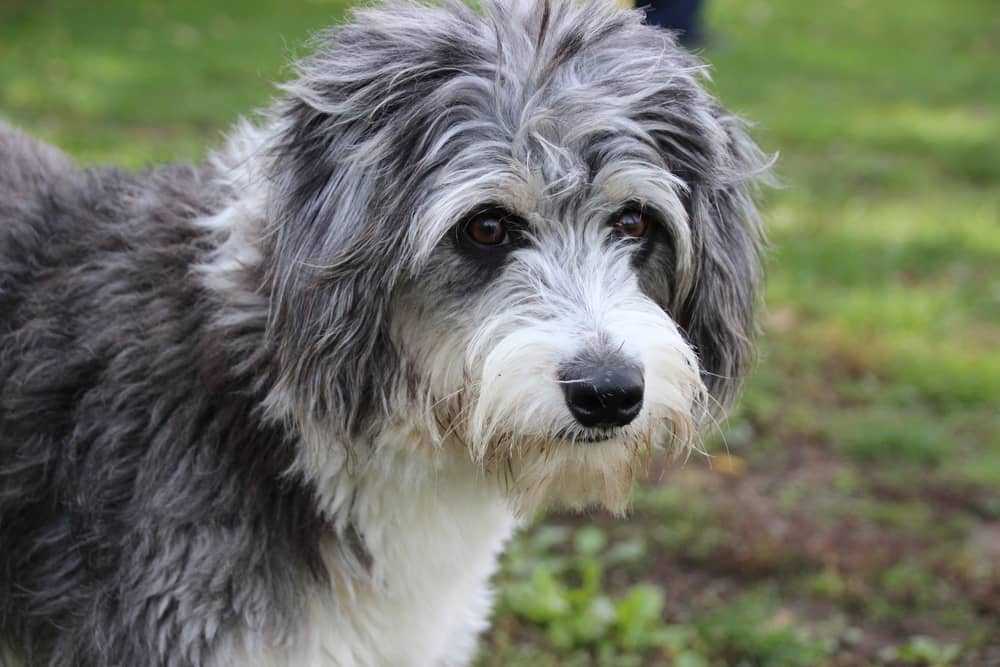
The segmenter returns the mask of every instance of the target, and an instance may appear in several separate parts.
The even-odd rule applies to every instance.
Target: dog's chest
[[[362,582],[339,580],[330,590],[313,590],[305,616],[285,647],[265,649],[252,656],[254,641],[244,642],[231,664],[265,667],[391,666],[456,666],[468,664],[474,653],[478,636],[487,626],[493,597],[488,584],[503,546],[515,528],[515,520],[495,485],[465,469],[437,471],[433,485],[391,474],[360,489],[355,505],[356,525],[372,557],[371,580]],[[331,567],[337,580],[332,550]]]

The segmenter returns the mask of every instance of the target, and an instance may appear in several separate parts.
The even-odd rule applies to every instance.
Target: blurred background
[[[522,535],[504,561],[494,628],[486,640],[479,667],[517,665],[1000,665],[1000,4],[995,0],[833,0],[707,0],[703,55],[713,66],[716,92],[728,106],[755,121],[764,148],[780,152],[779,173],[786,187],[768,194],[765,207],[772,245],[760,361],[739,410],[706,445],[712,456],[659,464],[638,493],[629,519],[552,515]],[[100,0],[0,0],[0,115],[88,162],[111,162],[130,167],[203,157],[234,119],[266,103],[308,34],[340,17],[345,1]]]

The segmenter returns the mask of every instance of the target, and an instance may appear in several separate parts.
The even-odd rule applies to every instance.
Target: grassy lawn
[[[713,457],[660,465],[638,494],[629,520],[553,515],[522,536],[504,562],[496,621],[479,664],[484,667],[515,665],[1000,665],[1000,32],[1000,13],[995,0],[897,0],[808,3],[797,0],[711,0],[709,16],[713,40],[705,55],[714,65],[716,90],[727,104],[758,122],[763,144],[779,153],[784,188],[769,195],[766,207],[771,239],[768,299],[760,364],[740,408],[707,446]],[[281,3],[124,0],[85,4],[64,0],[8,0],[0,5],[0,115],[66,148],[81,159],[130,165],[201,157],[236,116],[264,103],[308,32],[337,18],[344,3],[302,0]]]

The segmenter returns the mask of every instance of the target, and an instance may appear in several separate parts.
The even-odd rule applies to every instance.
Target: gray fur
[[[240,197],[217,167],[163,167],[137,173],[78,167],[56,150],[0,125],[0,633],[30,665],[202,665],[225,634],[264,627],[280,638],[297,620],[302,589],[326,584],[318,543],[335,528],[322,518],[311,479],[292,473],[303,421],[327,424],[353,443],[371,439],[423,373],[394,314],[402,307],[436,325],[460,318],[506,268],[477,266],[455,250],[452,227],[434,226],[442,217],[458,222],[483,203],[503,204],[528,220],[528,241],[554,243],[560,226],[602,222],[615,205],[596,196],[592,183],[619,169],[650,185],[662,219],[661,242],[634,263],[645,292],[673,316],[700,357],[704,381],[719,404],[729,404],[750,361],[762,237],[751,189],[766,163],[742,126],[702,89],[703,64],[676,46],[671,35],[642,25],[638,15],[598,4],[486,4],[482,13],[454,3],[439,8],[400,3],[358,12],[347,25],[322,34],[270,113],[276,132],[262,156],[269,194],[262,263],[241,275],[243,290],[259,299],[248,307],[204,286],[194,267],[211,262],[220,241],[198,223]],[[268,408],[276,395],[289,396],[296,419],[272,420]]]
[[[223,198],[207,171],[175,166],[133,175],[107,169],[79,170],[61,155],[5,128],[0,136],[0,300],[0,629],[24,653],[28,664],[90,666],[201,663],[219,632],[245,622],[257,627],[287,623],[299,590],[320,571],[315,541],[321,531],[311,492],[298,482],[279,477],[291,463],[292,436],[260,421],[252,378],[233,376],[219,338],[227,336],[261,337],[261,331],[215,332],[206,323],[218,303],[191,279],[191,267],[209,248],[193,220],[212,211]]]

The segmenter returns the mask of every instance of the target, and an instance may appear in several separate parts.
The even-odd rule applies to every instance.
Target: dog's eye
[[[622,236],[639,239],[645,236],[649,229],[650,225],[647,218],[640,209],[626,209],[613,221],[612,225],[615,231]]]
[[[470,220],[465,227],[465,235],[475,243],[482,246],[500,246],[508,242],[509,238],[507,227],[503,220],[492,213],[486,213]]]

